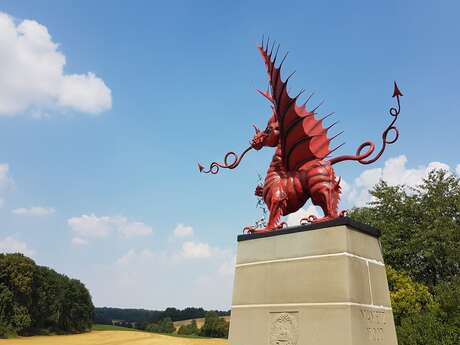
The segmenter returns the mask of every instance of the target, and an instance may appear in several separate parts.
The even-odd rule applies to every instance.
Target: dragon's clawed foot
[[[309,215],[308,217],[301,219],[300,223],[301,225],[310,224],[319,223],[327,221],[334,219],[334,218],[330,216],[318,217],[314,215]]]
[[[269,227],[269,226],[261,228],[257,228],[256,226],[247,226],[243,229],[243,233],[249,234],[262,233],[279,230],[284,228],[287,227],[287,223],[285,222],[281,222],[280,224],[274,227]]]
[[[336,216],[337,217],[330,216],[318,217],[314,215],[309,215],[309,216],[300,220],[300,224],[303,225],[308,224],[319,223],[331,220],[339,218]],[[339,213],[339,217],[346,217],[348,216],[348,212],[347,210],[343,210]]]
[[[348,215],[348,210],[342,210],[339,215],[341,216],[339,217],[347,217]]]

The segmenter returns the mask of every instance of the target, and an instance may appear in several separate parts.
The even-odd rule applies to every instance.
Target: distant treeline
[[[33,260],[21,254],[0,254],[0,337],[5,337],[17,335],[28,335],[58,333],[73,333],[86,331],[91,328],[94,308],[89,292],[81,282],[58,273],[47,267],[36,265]]]
[[[156,323],[169,317],[172,321],[178,321],[199,318],[205,318],[207,311],[202,308],[189,307],[182,310],[174,308],[168,308],[163,311],[140,309],[134,309],[112,308],[104,307],[102,308],[95,308],[94,317],[94,322],[100,324],[113,324],[114,322],[120,324],[133,324],[134,327],[139,328],[147,324]],[[230,311],[214,311],[219,316],[225,316],[230,314]]]

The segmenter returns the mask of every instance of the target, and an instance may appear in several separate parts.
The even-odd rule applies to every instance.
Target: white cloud
[[[460,165],[459,163],[456,167],[456,173],[459,177],[460,175]]]
[[[111,108],[111,92],[104,82],[93,73],[91,72],[85,75],[65,75],[62,82],[61,91],[58,102],[61,106],[70,108],[81,112],[90,113],[100,113]]]
[[[10,177],[9,172],[9,165],[7,164],[0,164],[0,208],[3,207],[4,201],[4,196],[5,192],[12,188],[14,185],[13,179]]]
[[[68,224],[74,233],[81,238],[100,238],[108,236],[112,230],[111,221],[111,217],[98,217],[93,214],[91,215],[83,215],[79,217],[75,217],[68,219]]]
[[[127,218],[123,217],[118,217],[113,219],[113,223],[119,232],[126,237],[141,236],[146,236],[151,235],[153,231],[151,227],[141,222],[129,222]]]
[[[67,221],[76,238],[87,241],[92,238],[103,238],[108,236],[112,233],[117,232],[125,237],[140,236],[147,236],[153,233],[152,228],[141,222],[133,221],[129,221],[126,217],[114,216],[116,217],[106,216],[99,217],[93,214],[89,215],[83,215],[71,218]]]
[[[189,259],[208,258],[212,256],[213,255],[213,251],[207,243],[204,243],[189,241],[184,243],[183,243],[182,247],[181,256],[184,258]]]
[[[344,190],[344,199],[352,206],[362,207],[371,200],[371,196],[368,191],[377,183],[382,179],[392,186],[403,184],[407,186],[414,186],[420,184],[425,177],[434,169],[442,169],[450,171],[449,165],[439,162],[432,162],[427,165],[423,165],[416,168],[406,168],[407,158],[404,154],[387,160],[384,164],[384,168],[376,168],[365,170],[355,179],[351,185],[345,184],[347,186]]]
[[[144,250],[135,251],[137,250],[131,250],[116,260],[116,264],[119,265],[129,265],[142,263],[149,262],[154,258],[154,254],[151,250],[147,249],[142,249]]]
[[[319,208],[313,205],[309,205],[308,209],[301,208],[297,211],[288,215],[286,221],[289,227],[290,226],[296,226],[300,225],[300,221],[304,218],[306,218],[311,215],[317,216],[318,217],[322,217],[322,213]]]
[[[72,243],[73,244],[79,246],[83,246],[88,244],[88,241],[82,238],[78,237],[73,237],[71,241]]]
[[[0,190],[5,190],[9,188],[13,185],[13,181],[11,177],[9,175],[9,165],[7,164],[0,164]]]
[[[35,253],[25,242],[18,240],[13,237],[9,236],[6,237],[0,240],[0,252],[7,253],[21,253],[27,256],[33,256]]]
[[[25,111],[29,111],[34,115],[39,117],[46,115],[46,111],[54,109],[69,110],[87,113],[96,114],[110,109],[112,105],[111,91],[102,80],[93,73],[89,72],[85,74],[65,74],[64,69],[66,58],[52,38],[45,26],[33,20],[25,20],[17,22],[8,14],[0,12],[0,115],[12,116]]]
[[[35,206],[28,208],[17,208],[12,210],[12,214],[13,213],[17,215],[28,216],[36,216],[41,217],[50,215],[55,213],[55,209],[54,208]]]
[[[193,229],[191,226],[187,226],[183,224],[178,224],[174,230],[174,237],[179,238],[193,236]]]

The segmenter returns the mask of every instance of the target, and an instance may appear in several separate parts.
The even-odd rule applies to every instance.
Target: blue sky
[[[228,308],[231,300],[232,264],[236,248],[236,234],[260,217],[253,194],[259,172],[264,175],[273,151],[250,152],[238,169],[213,176],[198,175],[196,164],[220,160],[228,150],[243,151],[252,136],[254,123],[263,128],[270,114],[267,102],[254,91],[267,85],[264,66],[255,46],[267,32],[289,53],[285,72],[297,70],[290,89],[314,91],[313,105],[325,100],[320,115],[334,110],[346,144],[339,153],[352,153],[363,140],[378,140],[389,119],[393,79],[397,80],[404,94],[399,122],[400,138],[372,168],[348,162],[335,167],[344,180],[343,209],[368,202],[367,189],[382,177],[392,183],[417,184],[430,169],[440,167],[459,173],[458,147],[460,58],[458,13],[460,6],[457,1],[346,1],[239,2],[185,1],[152,2],[78,1],[14,1],[0,2],[0,126],[0,250],[26,252],[40,263],[82,280],[89,287],[96,305],[154,308],[196,306]],[[296,214],[288,220],[293,223],[302,215]]]

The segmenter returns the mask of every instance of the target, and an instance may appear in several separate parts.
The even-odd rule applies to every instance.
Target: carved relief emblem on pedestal
[[[272,313],[270,332],[270,345],[297,345],[298,337],[298,312],[283,312],[281,313]]]

